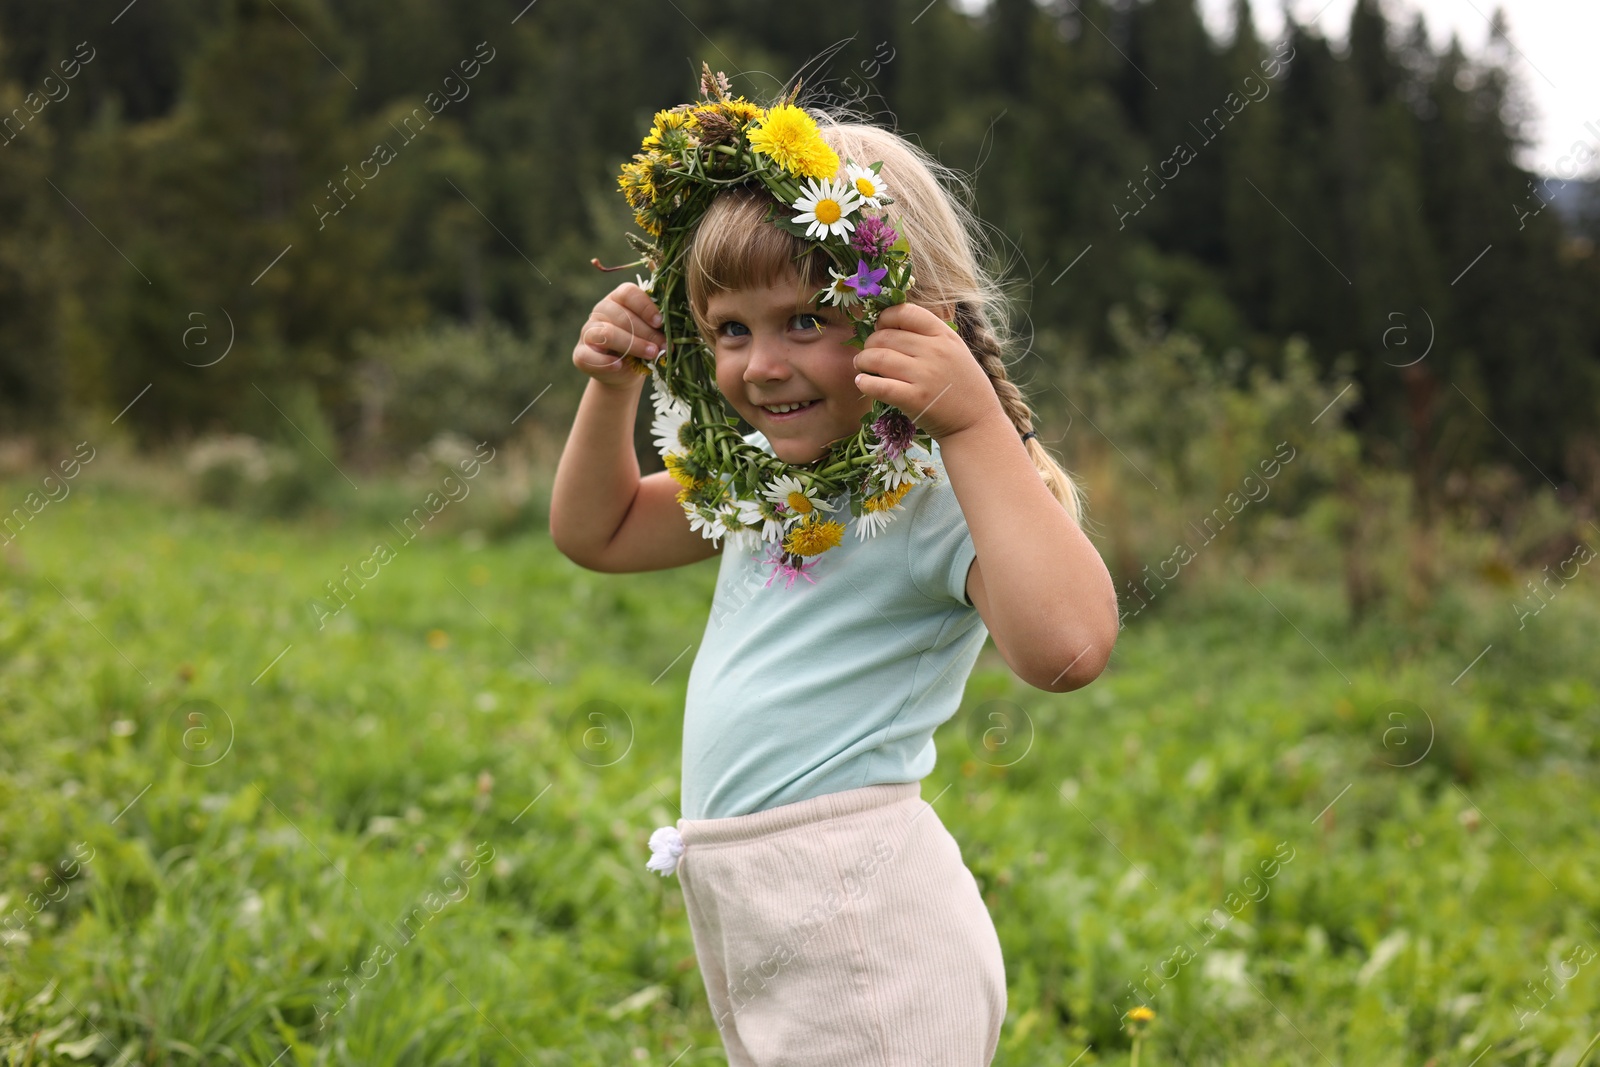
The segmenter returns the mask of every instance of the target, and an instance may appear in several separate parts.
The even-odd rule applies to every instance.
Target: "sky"
[[[1497,5],[1504,8],[1509,25],[1510,69],[1529,111],[1528,135],[1532,143],[1521,151],[1516,162],[1527,170],[1550,175],[1578,141],[1584,141],[1596,157],[1585,167],[1565,164],[1562,177],[1600,177],[1600,62],[1594,54],[1600,43],[1600,0],[1475,0],[1380,0],[1390,24],[1407,31],[1420,10],[1437,51],[1442,51],[1454,31],[1468,57],[1482,57],[1489,41],[1490,20]],[[1354,0],[1250,0],[1260,38],[1276,42],[1282,33],[1286,5],[1302,26],[1309,22],[1338,49],[1343,45]],[[1213,37],[1222,41],[1230,37],[1232,0],[1197,0],[1203,19]],[[988,0],[954,0],[956,7],[973,13],[984,8]]]
[[[1533,142],[1516,160],[1522,167],[1544,174],[1554,173],[1558,162],[1579,141],[1586,142],[1597,158],[1577,170],[1577,177],[1600,176],[1600,64],[1594,52],[1600,41],[1600,2],[1592,0],[1478,0],[1380,0],[1389,22],[1407,29],[1420,10],[1437,51],[1444,48],[1453,30],[1468,56],[1482,56],[1489,41],[1490,20],[1497,5],[1504,9],[1509,24],[1510,70],[1529,107],[1530,121],[1526,131]],[[1266,40],[1277,40],[1283,29],[1285,5],[1302,25],[1315,17],[1314,27],[1337,48],[1343,45],[1354,0],[1251,0],[1259,35]],[[1230,36],[1232,0],[1199,0],[1201,14],[1214,38]],[[1571,176],[1575,164],[1564,165],[1564,176]]]

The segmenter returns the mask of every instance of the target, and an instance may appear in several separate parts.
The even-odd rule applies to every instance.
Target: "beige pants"
[[[999,938],[973,876],[962,860],[958,844],[920,794],[919,781],[862,787],[735,817],[677,821],[684,850],[676,865],[704,984],[732,1067],[988,1067],[1006,1014],[1006,980]]]

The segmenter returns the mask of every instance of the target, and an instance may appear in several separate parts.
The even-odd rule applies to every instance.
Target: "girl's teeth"
[[[801,408],[807,406],[815,401],[802,404],[793,404],[776,407],[765,407],[765,410],[774,413],[783,413]]]

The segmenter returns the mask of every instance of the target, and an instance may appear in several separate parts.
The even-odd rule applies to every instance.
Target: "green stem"
[[[1597,1033],[1580,1055],[1574,1063],[1573,1067],[1581,1067],[1584,1062],[1588,1057],[1589,1053],[1595,1049],[1597,1045],[1600,1045],[1600,1033]]]
[[[1138,1067],[1141,1049],[1142,1039],[1136,1036],[1133,1042],[1132,1053],[1130,1063],[1130,1067]]]

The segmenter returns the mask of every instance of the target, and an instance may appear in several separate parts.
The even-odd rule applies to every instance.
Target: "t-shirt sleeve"
[[[908,565],[916,588],[932,600],[972,606],[965,593],[968,571],[976,555],[969,529],[955,493],[941,465],[938,483],[919,483],[911,492],[922,497],[909,517],[911,526],[908,542]]]

